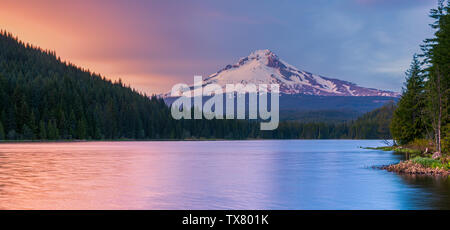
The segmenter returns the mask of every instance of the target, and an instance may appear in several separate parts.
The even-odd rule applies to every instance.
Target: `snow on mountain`
[[[327,78],[298,69],[282,60],[270,50],[257,50],[246,57],[240,59],[238,63],[230,65],[204,79],[204,85],[211,84],[218,84],[223,87],[227,84],[241,84],[245,85],[251,83],[256,85],[263,84],[280,84],[280,94],[297,94],[327,96],[375,96],[398,97],[399,93],[368,88],[360,87],[353,83],[336,79]]]

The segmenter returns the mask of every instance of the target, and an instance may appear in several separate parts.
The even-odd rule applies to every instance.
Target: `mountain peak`
[[[263,49],[265,50],[257,50],[251,53],[247,57],[241,58],[237,64],[238,65],[242,65],[252,61],[256,61],[264,65],[266,65],[267,64],[269,59],[278,59],[278,57],[271,51],[267,49]]]
[[[273,52],[268,49],[262,49],[260,50],[256,50],[251,53],[248,57],[251,58],[258,58],[274,56],[276,57],[276,56]]]
[[[204,79],[204,84],[217,84],[224,87],[228,84],[280,84],[280,94],[297,94],[326,96],[375,96],[398,97],[400,93],[361,87],[353,83],[341,80],[329,78],[314,74],[298,69],[279,58],[275,53],[268,49],[263,49],[252,52],[249,56],[242,58],[235,64],[226,65],[226,67]]]

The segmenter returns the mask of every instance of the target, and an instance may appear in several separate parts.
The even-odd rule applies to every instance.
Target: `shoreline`
[[[405,175],[416,175],[437,176],[450,176],[450,170],[447,170],[439,168],[434,168],[426,167],[420,164],[408,160],[406,161],[402,161],[396,164],[394,164],[378,167],[380,169],[385,170],[389,172],[392,172]]]
[[[153,142],[176,141],[230,141],[259,141],[272,140],[270,141],[277,140],[346,140],[344,141],[353,140],[377,140],[381,141],[384,139],[212,139],[208,139],[200,138],[198,139],[112,139],[90,140],[0,140],[0,144],[6,143],[10,144],[15,143],[66,143],[89,142]]]
[[[364,149],[380,150],[385,151],[391,151],[397,153],[403,153],[407,158],[407,160],[400,161],[399,163],[381,166],[373,166],[376,168],[400,174],[407,175],[415,175],[438,176],[450,176],[450,158],[444,154],[440,157],[434,160],[431,155],[422,153],[419,149],[408,148],[400,146],[399,147],[391,146],[385,146],[383,147],[365,147]]]

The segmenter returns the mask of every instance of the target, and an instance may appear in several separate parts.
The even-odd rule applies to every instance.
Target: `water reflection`
[[[414,201],[418,207],[425,207],[431,209],[450,209],[450,177],[432,177],[424,175],[401,175],[401,177],[407,185],[411,186],[411,187],[420,189],[420,193],[413,195],[417,198]],[[425,199],[420,196],[427,196]]]
[[[408,177],[370,168],[374,165],[381,165],[399,161],[403,156],[375,150],[365,150],[357,147],[382,145],[381,141],[348,141],[325,140],[291,141],[154,142],[108,142],[0,144],[0,209],[427,209],[431,208],[446,209],[450,207],[450,183],[448,179],[438,179],[426,177]]]

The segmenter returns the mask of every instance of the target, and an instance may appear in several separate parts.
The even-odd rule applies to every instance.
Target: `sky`
[[[132,87],[148,95],[168,92],[175,83],[192,83],[194,75],[207,76],[259,49],[270,49],[282,59],[300,69],[327,77],[350,81],[362,86],[400,92],[405,78],[404,72],[408,68],[414,53],[420,53],[420,45],[425,38],[432,37],[433,33],[428,24],[433,21],[428,17],[429,10],[437,5],[437,0],[309,0],[299,1],[279,0],[275,1],[255,0],[160,0],[69,0],[0,0],[0,28],[16,35],[19,39],[56,52],[63,59],[114,80],[121,79]]]

